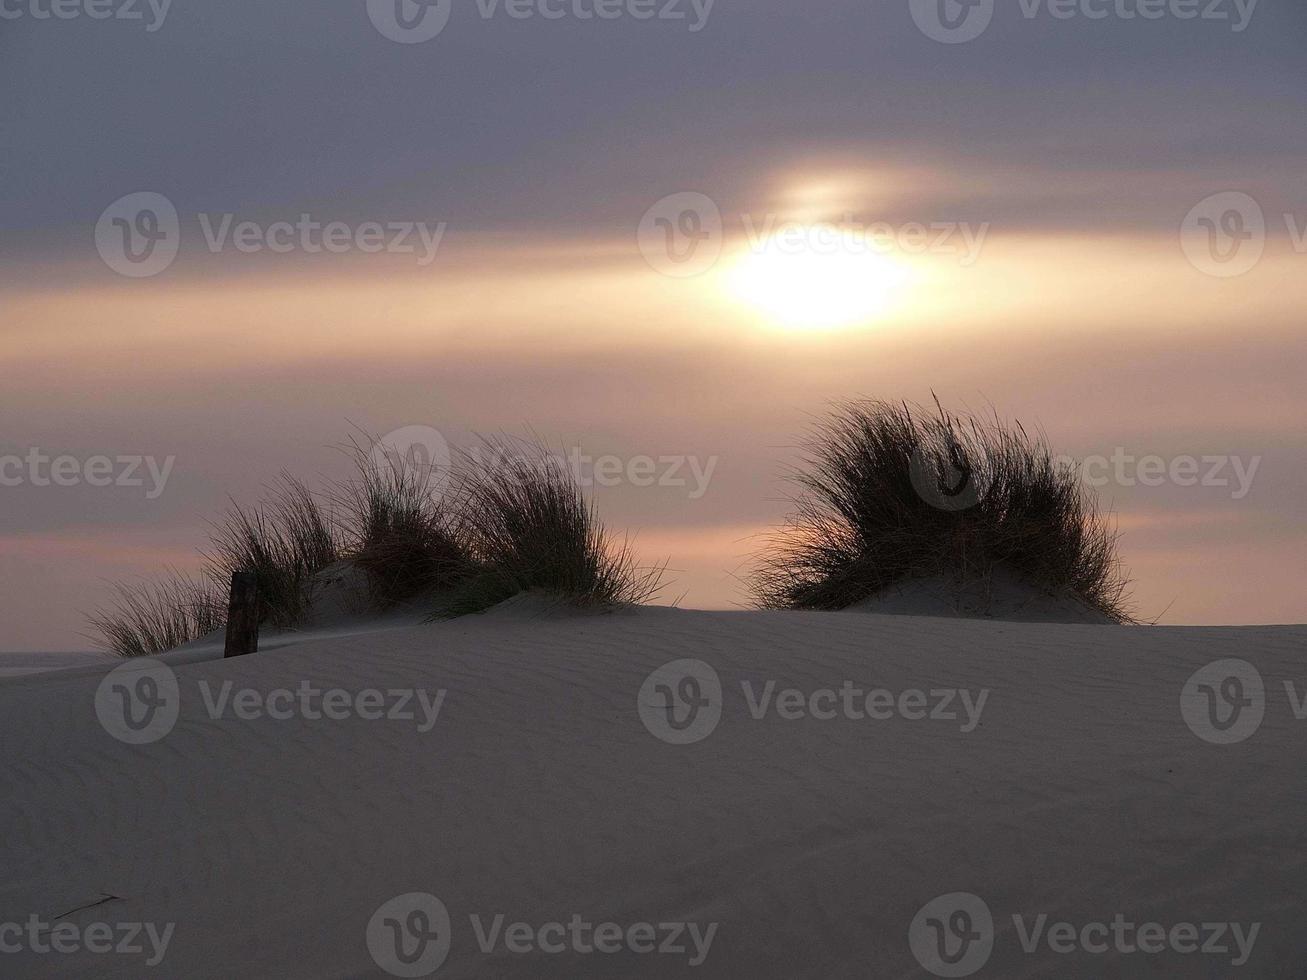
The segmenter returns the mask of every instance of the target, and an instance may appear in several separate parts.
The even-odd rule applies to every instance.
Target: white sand
[[[369,948],[369,923],[386,902],[411,892],[437,895],[450,915],[449,952],[436,977],[927,977],[909,942],[914,916],[936,896],[962,891],[982,898],[996,929],[983,977],[1301,977],[1306,956],[1303,826],[1307,817],[1307,722],[1297,721],[1281,682],[1306,686],[1307,628],[1139,628],[817,613],[713,613],[652,609],[606,616],[544,614],[527,603],[472,619],[300,642],[237,660],[175,664],[181,717],[159,741],[133,746],[110,737],[95,710],[102,666],[1,681],[0,924],[62,918],[84,936],[92,923],[174,925],[161,965],[145,967],[146,954],[0,952],[1,977],[384,978]],[[1050,952],[1024,953],[1013,914],[1030,926],[1039,914],[1077,924],[1110,921],[1261,924],[1246,965],[1229,953]],[[307,681],[319,688],[446,691],[433,727],[405,720],[210,717],[199,688],[228,682],[266,694]],[[508,922],[695,923],[701,938],[716,925],[702,966],[687,953],[511,953],[502,936],[483,954],[475,928],[502,912]],[[977,719],[952,702],[953,719],[798,719],[751,716],[749,697],[772,680],[778,689],[960,690],[987,697]],[[1197,737],[1181,715],[1180,691],[1198,667],[1231,656],[1252,662],[1265,680],[1265,719],[1246,741],[1220,746]],[[647,728],[636,700],[651,671],[688,657],[712,666],[724,692],[687,731],[693,744],[671,745]],[[662,701],[652,697],[642,713],[657,729]],[[401,906],[391,922],[420,925]]]

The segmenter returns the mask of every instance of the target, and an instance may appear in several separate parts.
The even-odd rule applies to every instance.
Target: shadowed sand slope
[[[438,977],[926,977],[908,941],[914,916],[935,897],[961,891],[980,897],[994,916],[993,950],[979,977],[1298,977],[1307,951],[1302,919],[1307,742],[1283,682],[1302,686],[1307,628],[1141,628],[816,613],[716,613],[647,609],[604,616],[546,613],[520,606],[481,617],[304,643],[241,659],[175,665],[180,717],[157,742],[132,746],[109,736],[96,711],[103,668],[8,679],[0,687],[4,757],[0,775],[0,922],[50,921],[175,924],[163,962],[151,972],[140,955],[0,953],[4,977],[385,977],[369,949],[369,924],[385,902],[410,892],[437,895],[450,914],[449,951]],[[1110,923],[1119,912],[1132,922],[1261,924],[1246,966],[1230,967],[1238,952],[1214,954],[1025,951],[1014,919]],[[487,928],[499,913],[509,922],[695,923],[716,928],[701,966],[687,953],[513,953],[502,935],[483,953],[473,919]],[[231,704],[215,719],[206,705],[230,681],[232,690],[322,689],[445,692],[429,731],[415,698],[413,719],[235,717]],[[1181,712],[1181,692],[1196,670],[1226,657],[1247,660],[1265,682],[1265,715],[1254,734],[1232,745],[1200,739]],[[699,715],[665,718],[666,693],[705,700]]]
[[[1021,622],[1108,624],[1113,622],[1108,615],[1069,593],[1053,594],[1028,585],[1016,576],[997,570],[989,576],[961,582],[942,576],[909,579],[887,587],[871,597],[851,607],[853,611],[896,615],[974,618]]]

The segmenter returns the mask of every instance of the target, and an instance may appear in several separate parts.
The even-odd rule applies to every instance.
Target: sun
[[[725,290],[735,299],[759,311],[778,326],[796,329],[817,329],[853,326],[881,319],[895,306],[911,276],[908,267],[864,237],[831,225],[793,225],[747,244],[725,276]]]

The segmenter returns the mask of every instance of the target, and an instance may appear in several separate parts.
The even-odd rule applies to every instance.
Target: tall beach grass
[[[1042,591],[1072,595],[1117,622],[1133,622],[1127,603],[1127,586],[1116,551],[1116,534],[1073,468],[1058,463],[1042,437],[1032,436],[1020,424],[947,413],[936,403],[933,410],[878,401],[844,402],[813,429],[805,458],[792,476],[798,488],[791,517],[770,536],[749,584],[756,604],[764,608],[841,610],[869,598],[892,585],[914,577],[945,576],[963,583],[1003,569]]]

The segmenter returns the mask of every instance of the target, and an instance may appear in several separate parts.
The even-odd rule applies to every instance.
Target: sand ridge
[[[1024,953],[1014,919],[1109,920],[1118,912],[1162,922],[1262,922],[1245,976],[1295,977],[1307,947],[1297,916],[1302,875],[1304,729],[1275,687],[1296,675],[1307,628],[1138,628],[825,613],[715,613],[649,608],[603,617],[518,607],[472,618],[307,641],[245,658],[174,664],[181,704],[174,728],[153,744],[125,745],[105,732],[93,707],[103,668],[18,678],[0,686],[3,731],[0,922],[54,914],[111,896],[68,919],[176,923],[160,976],[229,978],[236,961],[249,977],[385,977],[368,952],[367,925],[380,905],[410,891],[437,895],[450,912],[452,941],[439,977],[912,977],[924,975],[908,944],[908,928],[925,902],[950,891],[980,894],[995,913],[995,946],[984,976],[1206,976],[1229,959]],[[502,939],[484,953],[472,924],[505,921],[717,924],[702,966],[676,955],[513,952]],[[306,680],[316,688],[445,691],[440,717],[430,732],[402,719],[208,716],[198,685],[293,691]],[[975,728],[892,712],[889,717],[788,717],[776,701],[758,718],[745,694],[768,684],[811,694],[853,684],[868,692],[988,691]],[[1177,701],[1187,679],[1206,663],[1238,654],[1267,677],[1266,716],[1255,736],[1238,745],[1208,745],[1187,728]],[[669,744],[645,723],[638,702],[643,685],[666,664],[690,659],[708,666],[720,682],[720,714],[710,732],[691,744]],[[16,977],[141,977],[141,958],[87,954],[8,957]]]

